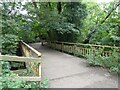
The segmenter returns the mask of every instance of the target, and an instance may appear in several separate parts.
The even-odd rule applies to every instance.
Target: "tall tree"
[[[101,22],[97,23],[95,27],[93,29],[88,35],[84,42],[85,43],[89,43],[89,42],[93,37],[96,32],[97,32],[97,28],[103,24],[110,16],[114,10],[116,10],[117,7],[120,6],[120,2],[117,2],[113,7],[108,13],[106,17],[105,15],[105,17]]]

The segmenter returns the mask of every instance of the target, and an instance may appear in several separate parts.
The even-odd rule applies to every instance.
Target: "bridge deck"
[[[73,56],[67,54],[54,50],[51,49],[41,45],[40,43],[35,43],[30,45],[42,53],[42,61],[43,59],[42,66],[42,79],[48,78],[50,81],[50,88],[118,88],[118,77],[110,74],[107,70],[99,67],[90,67],[86,61],[86,60]]]

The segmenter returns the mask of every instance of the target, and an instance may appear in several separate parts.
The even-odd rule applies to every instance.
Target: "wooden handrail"
[[[42,55],[42,54],[33,48],[29,46],[29,45],[22,41],[21,40],[21,44],[24,45],[29,49],[36,54],[37,54],[38,57],[41,57]]]
[[[36,81],[40,82],[41,81],[41,77],[35,77],[37,76],[33,77],[35,76],[30,77],[24,76],[15,76],[17,77],[12,78],[14,77],[9,77],[9,80],[14,81],[18,80],[25,81]],[[1,80],[3,77],[0,77]]]
[[[120,47],[112,46],[105,45],[101,45],[89,44],[77,43],[65,42],[52,41],[51,43],[57,43],[66,44],[77,45],[88,46],[99,47],[112,48],[120,49]]]
[[[25,42],[21,41],[21,46],[22,52],[25,57],[32,57],[36,58],[41,59],[42,54],[27,44]],[[30,66],[34,74],[41,77],[41,64],[38,63],[38,65],[35,65],[31,63],[27,63],[26,61],[26,64],[29,69]],[[38,67],[37,68],[37,66],[38,66]]]
[[[13,78],[11,77],[8,78],[12,81],[20,80],[25,81],[36,81],[40,82],[41,80],[41,53],[36,50],[27,44],[25,42],[21,41],[21,47],[23,48],[21,48],[23,51],[24,57],[22,56],[23,57],[17,56],[4,55],[0,55],[0,61],[14,61],[21,62],[25,62],[27,66],[25,66],[29,68],[28,69],[32,70],[34,75],[37,75],[35,76],[17,76]],[[0,67],[0,76],[1,74],[2,76],[2,72],[1,71],[2,71]]]
[[[108,46],[102,45],[104,46],[100,45],[87,44],[77,43],[73,43],[65,42],[61,42],[55,41],[57,42],[48,42],[48,46],[54,49],[55,49],[68,53],[73,54],[78,56],[82,56],[85,57],[91,53],[95,53],[96,52],[101,48],[103,48],[104,50],[101,54],[101,56],[103,56],[107,57],[111,55],[112,53],[112,51],[111,50],[116,49],[118,53],[120,51],[120,47]],[[108,48],[111,49],[109,50],[105,49]]]
[[[24,57],[14,56],[4,55],[0,55],[0,60],[3,61],[12,61],[25,62],[41,62],[41,60],[37,58],[31,57]]]

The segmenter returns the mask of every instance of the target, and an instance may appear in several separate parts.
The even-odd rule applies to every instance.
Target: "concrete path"
[[[42,65],[42,79],[48,78],[50,81],[50,88],[118,88],[118,77],[110,74],[107,70],[99,67],[90,67],[86,61],[86,60],[80,58],[67,54],[54,50],[51,49],[41,45],[40,43],[33,43],[35,44],[31,44],[31,46],[41,52],[43,56],[42,57],[43,60]]]

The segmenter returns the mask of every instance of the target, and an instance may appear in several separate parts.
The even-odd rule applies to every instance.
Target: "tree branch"
[[[115,9],[116,11],[116,9],[120,4],[120,0],[112,9],[108,14],[100,23],[95,26],[94,30],[90,32],[84,42],[85,44],[88,43],[89,43],[90,39],[92,39],[93,34],[95,34],[97,30],[97,27],[104,23],[109,17],[112,13]]]

